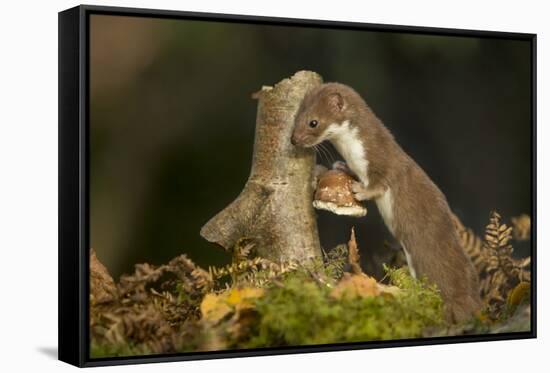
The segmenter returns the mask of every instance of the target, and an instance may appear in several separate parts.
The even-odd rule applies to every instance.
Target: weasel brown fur
[[[412,276],[425,276],[438,286],[445,303],[448,320],[460,321],[471,317],[481,306],[477,273],[459,242],[459,238],[454,226],[452,213],[444,195],[422,169],[397,143],[392,135],[357,92],[345,85],[337,83],[326,83],[312,90],[306,95],[296,116],[296,122],[291,141],[297,146],[310,147],[327,140],[333,144],[360,181],[353,186],[357,200],[374,199],[388,229],[403,246]]]

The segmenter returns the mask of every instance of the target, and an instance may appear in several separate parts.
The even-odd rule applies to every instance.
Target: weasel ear
[[[340,93],[336,92],[332,93],[328,96],[328,102],[329,106],[333,112],[342,112],[345,106],[345,102],[344,99]]]

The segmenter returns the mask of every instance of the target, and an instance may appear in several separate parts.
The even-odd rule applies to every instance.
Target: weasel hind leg
[[[450,296],[443,296],[448,321],[456,323],[468,320],[476,315],[482,308],[482,303],[479,290],[479,283],[474,268],[469,266],[466,276],[463,276],[462,281],[456,284],[452,295]]]
[[[459,299],[448,300],[445,305],[445,310],[447,321],[453,323],[457,323],[465,321],[475,316],[476,313],[480,310],[481,306],[479,299],[472,296],[467,296]]]

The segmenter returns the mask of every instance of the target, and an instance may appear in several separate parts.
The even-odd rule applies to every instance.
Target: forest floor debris
[[[476,248],[469,250],[485,286],[494,290],[481,292],[487,308],[473,319],[458,325],[447,325],[443,317],[443,304],[437,288],[423,279],[417,280],[410,276],[406,267],[398,268],[384,267],[386,275],[381,282],[364,273],[359,265],[359,254],[353,230],[349,242],[325,253],[323,260],[306,263],[275,263],[262,258],[250,258],[252,250],[250,242],[238,242],[234,249],[232,264],[219,268],[202,269],[184,255],[176,257],[166,265],[154,266],[146,263],[137,265],[134,274],[123,276],[117,284],[91,250],[90,326],[92,358],[286,346],[293,346],[455,335],[528,331],[530,327],[530,262],[512,258],[512,229],[501,222],[500,214],[492,213],[486,236]]]

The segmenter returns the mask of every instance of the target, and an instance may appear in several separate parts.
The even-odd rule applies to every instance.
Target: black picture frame
[[[536,338],[536,287],[537,252],[536,247],[536,85],[536,34],[467,30],[327,21],[174,11],[81,5],[59,13],[59,235],[59,290],[59,360],[81,367],[223,358],[379,348]],[[183,354],[90,359],[89,354],[89,223],[89,83],[89,17],[93,14],[232,22],[244,22],[257,24],[288,25],[323,28],[402,32],[406,33],[522,40],[529,41],[531,46],[532,71],[531,76],[531,122],[532,220],[532,295],[531,332],[526,332],[432,338],[321,345],[300,347],[255,349],[231,351],[181,353]]]

